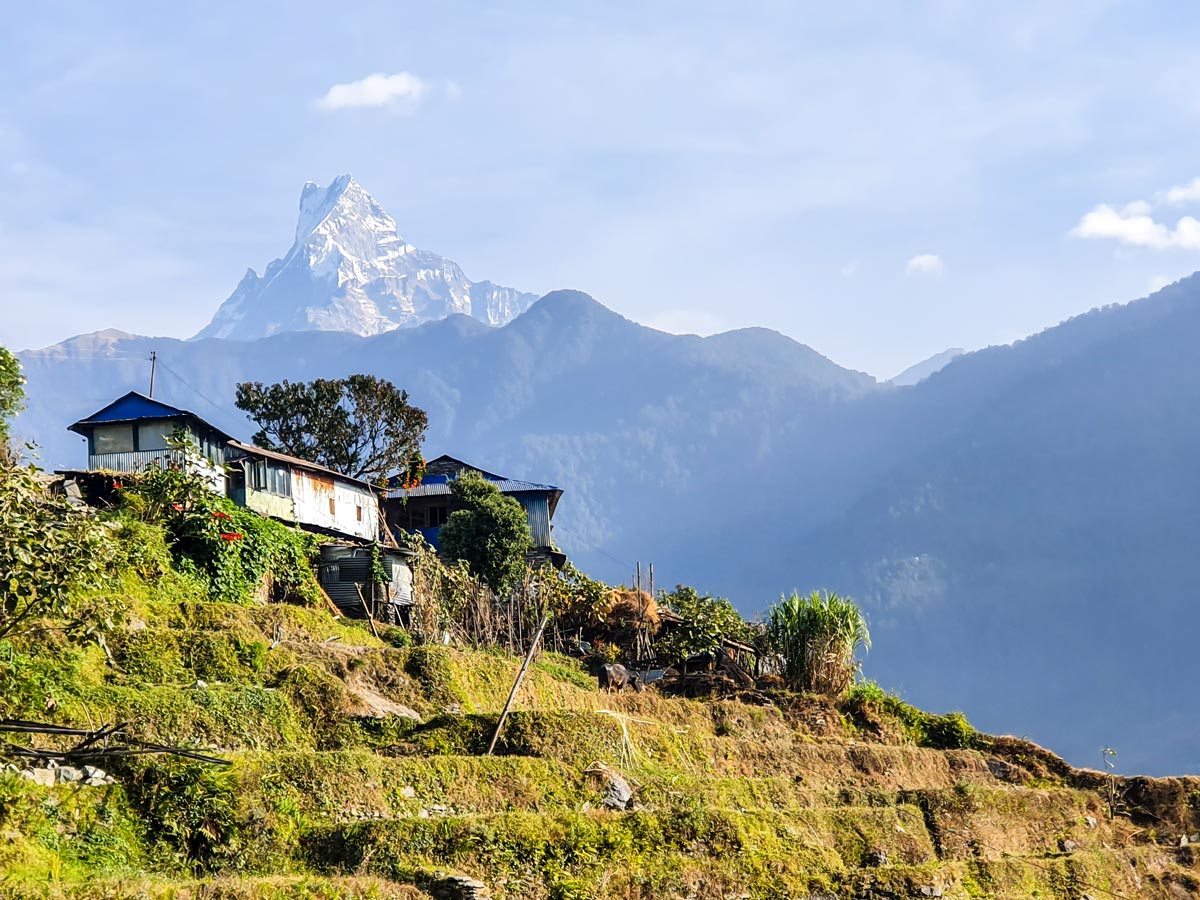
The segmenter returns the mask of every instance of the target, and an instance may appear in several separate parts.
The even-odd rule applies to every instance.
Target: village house
[[[425,474],[419,484],[409,488],[401,487],[397,476],[390,479],[384,507],[387,524],[393,531],[419,532],[437,549],[440,528],[448,521],[452,508],[451,482],[466,470],[476,472],[495,485],[504,494],[517,500],[525,510],[533,546],[532,561],[545,560],[561,568],[567,557],[554,547],[552,536],[552,519],[563,491],[555,486],[512,479],[483,470],[448,455],[443,455],[427,463]]]
[[[133,390],[96,412],[70,425],[68,429],[86,438],[88,446],[88,469],[135,474],[152,464],[185,463],[184,455],[171,445],[177,435],[196,447],[199,453],[188,461],[216,493],[226,493],[225,468],[226,445],[232,438],[193,413],[152,399]]]

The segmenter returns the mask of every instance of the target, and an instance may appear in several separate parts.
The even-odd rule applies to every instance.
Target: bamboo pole
[[[537,649],[544,630],[550,619],[550,615],[548,611],[544,616],[535,635],[528,652],[518,673],[499,719],[487,751],[486,755],[491,757],[520,685]]]

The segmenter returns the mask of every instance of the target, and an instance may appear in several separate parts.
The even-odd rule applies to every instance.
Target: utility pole
[[[149,396],[152,400],[154,391],[157,360],[157,355],[156,351],[151,351],[150,357],[151,367],[149,392]]]

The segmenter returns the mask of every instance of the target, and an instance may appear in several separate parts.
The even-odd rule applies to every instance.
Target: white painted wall
[[[292,487],[295,516],[300,524],[327,529],[373,541],[378,539],[379,521],[377,496],[369,487],[355,485],[307,471],[292,468]]]

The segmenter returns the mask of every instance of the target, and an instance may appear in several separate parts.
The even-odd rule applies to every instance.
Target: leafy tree
[[[9,436],[8,427],[8,420],[21,410],[24,397],[24,378],[21,372],[19,360],[8,350],[0,345],[0,449],[7,445]]]
[[[370,375],[358,374],[342,379],[318,379],[305,383],[282,382],[266,386],[259,382],[239,383],[236,394],[236,406],[250,415],[260,429],[252,438],[253,443],[268,449],[307,459],[348,475],[379,483],[390,473],[411,468],[420,458],[419,448],[428,424],[426,412],[410,404],[406,391],[398,389],[389,381]]]
[[[524,510],[516,500],[501,493],[497,487],[476,472],[466,471],[453,481],[451,488],[453,511],[438,535],[441,549],[448,558],[463,561],[498,594],[505,593],[515,585],[524,574],[526,555],[533,547]]]
[[[866,620],[861,610],[852,600],[833,593],[813,591],[808,597],[794,592],[789,598],[783,598],[770,609],[767,626],[768,632],[783,660],[785,678],[797,690],[834,695],[840,694],[849,688],[860,667],[856,657],[857,649],[870,649],[870,638]]]
[[[676,665],[693,656],[717,651],[723,639],[746,641],[752,637],[752,629],[727,599],[700,594],[690,586],[678,585],[673,592],[659,591],[659,604],[668,607],[685,620],[683,624],[675,627],[658,639],[655,645],[658,657],[668,665]]]

